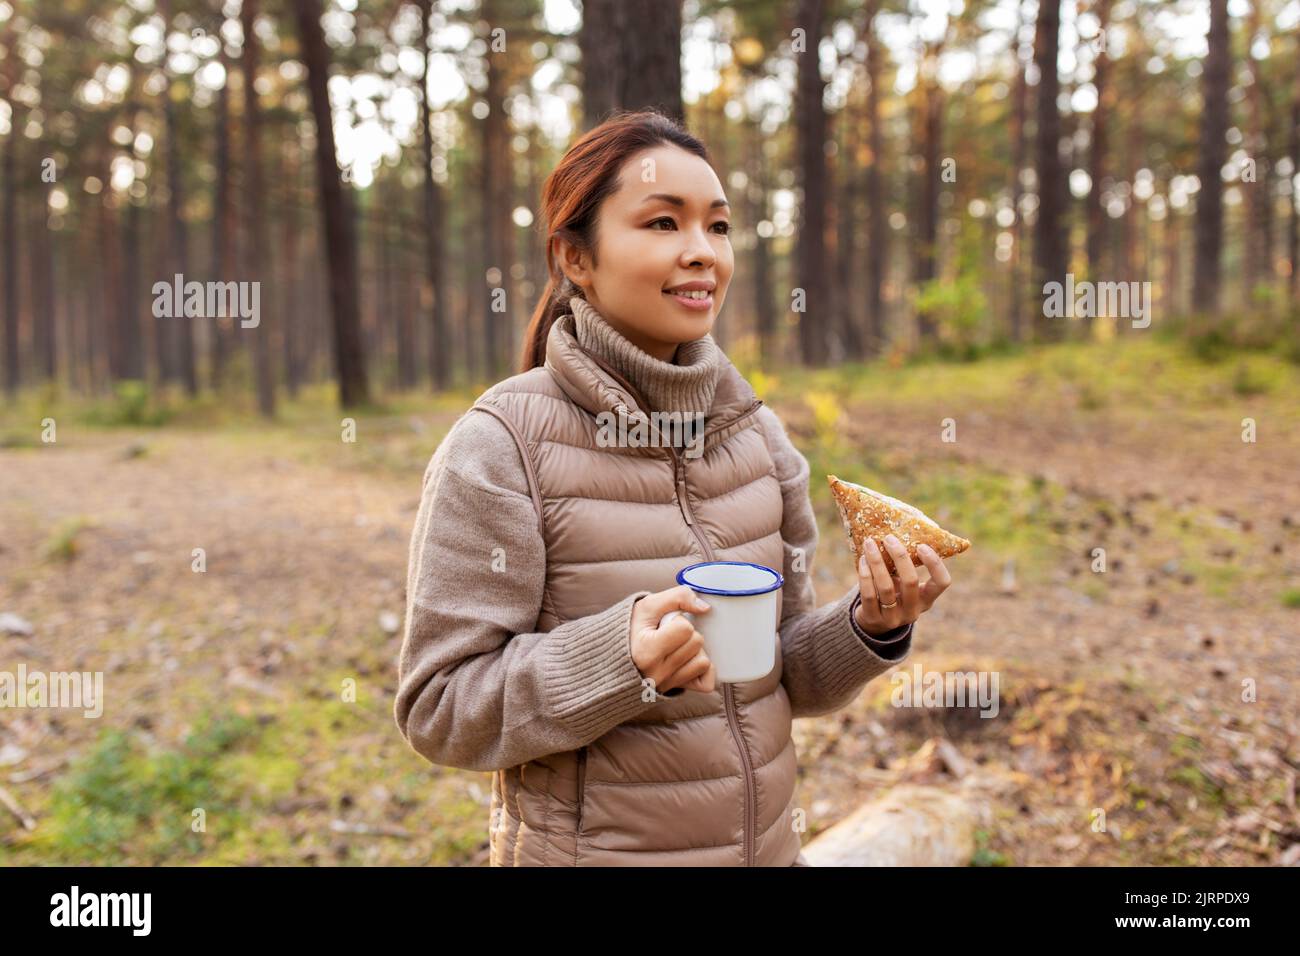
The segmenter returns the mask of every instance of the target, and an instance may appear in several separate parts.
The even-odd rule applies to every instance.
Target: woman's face
[[[559,238],[557,264],[584,292],[587,300],[611,326],[644,351],[664,361],[672,362],[678,344],[698,339],[711,331],[722,306],[734,268],[729,209],[719,180],[708,162],[676,146],[662,145],[631,155],[620,171],[618,189],[604,201],[597,214],[596,237],[598,267]],[[668,292],[693,283],[704,298],[693,298]]]

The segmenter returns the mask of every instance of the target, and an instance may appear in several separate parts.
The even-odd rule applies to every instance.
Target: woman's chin
[[[714,324],[714,317],[711,310],[707,313],[702,313],[699,317],[684,319],[678,315],[670,326],[676,331],[675,338],[679,341],[692,341],[701,337],[710,332]]]
[[[667,312],[667,324],[672,327],[696,330],[713,325],[716,317],[716,307],[712,306],[705,310],[686,310],[670,303]],[[696,332],[697,336],[704,333]]]

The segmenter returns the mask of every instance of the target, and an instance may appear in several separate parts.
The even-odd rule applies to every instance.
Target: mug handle
[[[695,616],[690,612],[678,610],[672,610],[665,614],[660,620],[658,627],[661,628],[675,616],[681,616],[685,617],[691,621],[693,626],[696,622]],[[675,697],[685,692],[686,687],[678,687],[659,695],[666,697]]]

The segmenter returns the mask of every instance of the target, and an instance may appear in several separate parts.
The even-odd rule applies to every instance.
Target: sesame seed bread
[[[929,544],[942,559],[964,552],[970,548],[971,542],[945,530],[916,507],[858,484],[840,479],[834,475],[827,475],[828,481],[839,511],[855,557],[860,557],[866,538],[874,538],[880,546],[885,563],[891,574],[897,573],[893,561],[882,540],[892,532],[906,547],[914,565],[923,565],[916,548],[921,544]]]

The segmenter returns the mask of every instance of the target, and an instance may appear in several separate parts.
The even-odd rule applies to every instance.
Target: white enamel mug
[[[678,572],[676,582],[689,586],[710,606],[710,610],[699,615],[677,610],[668,612],[660,621],[660,628],[677,614],[687,617],[702,635],[705,652],[715,668],[718,683],[738,683],[764,677],[774,669],[777,637],[777,598],[784,577],[772,568],[747,562],[715,561],[691,565]]]

